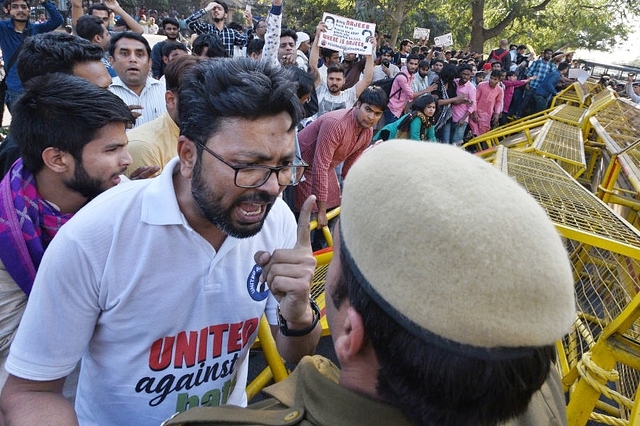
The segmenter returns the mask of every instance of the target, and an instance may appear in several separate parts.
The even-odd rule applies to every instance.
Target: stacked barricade
[[[550,109],[493,130],[462,146],[481,155],[521,184],[545,209],[564,241],[574,271],[577,316],[571,331],[558,345],[558,366],[568,398],[567,411],[569,425],[583,426],[590,421],[600,424],[625,425],[640,424],[640,401],[636,394],[640,392],[640,237],[638,213],[640,209],[640,109],[622,99],[609,89],[593,90],[593,85],[581,85],[577,83],[557,96]]]
[[[638,294],[638,283],[640,276],[640,232],[566,172],[556,161],[531,153],[499,147],[493,164],[513,178],[529,192],[544,208],[564,240],[574,271],[577,316],[570,333],[558,345],[558,365],[565,390],[568,394],[567,414],[570,425],[585,425],[591,419],[603,424],[621,425],[634,424],[633,419],[640,415],[635,396],[640,378],[640,298]]]

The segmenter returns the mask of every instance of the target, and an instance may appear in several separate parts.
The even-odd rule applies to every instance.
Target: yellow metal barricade
[[[640,227],[639,213],[640,209],[640,109],[621,100],[615,102],[590,119],[590,137],[604,146],[603,161],[603,167],[604,171],[597,187],[597,194],[604,202],[615,206],[618,212],[636,227]]]
[[[567,410],[569,425],[584,426],[590,419],[602,424],[621,425],[633,424],[636,417],[640,416],[636,395],[640,378],[640,298],[638,292],[640,273],[640,232],[574,179],[552,160],[528,153],[499,148],[496,154],[494,164],[521,184],[544,208],[564,240],[574,272],[577,315],[571,331],[557,346],[563,384],[569,396]]]
[[[531,144],[538,131],[549,118],[549,113],[553,110],[549,109],[538,113],[493,129],[486,133],[471,139],[461,146],[468,151],[481,152],[485,150],[490,150],[500,145],[507,145],[511,147],[525,147]]]
[[[554,107],[561,104],[570,105],[580,107],[586,107],[589,96],[588,90],[579,82],[576,82],[568,86],[554,97],[550,106]]]
[[[552,120],[548,120],[543,127],[533,143],[533,149],[537,154],[558,160],[561,164],[574,178],[578,178],[586,169],[586,163],[584,146],[584,142],[579,127],[559,121]]]

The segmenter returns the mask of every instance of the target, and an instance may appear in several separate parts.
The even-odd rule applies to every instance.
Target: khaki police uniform
[[[204,425],[324,425],[328,426],[345,425],[371,425],[378,424],[400,426],[411,426],[398,409],[389,405],[352,392],[338,384],[339,368],[326,358],[317,355],[312,357],[304,357],[290,376],[285,380],[265,388],[264,392],[273,398],[250,405],[247,409],[231,406],[194,408],[178,415],[164,424],[168,426],[187,425],[191,426]]]
[[[264,392],[273,397],[244,408],[235,406],[209,407],[194,408],[178,415],[166,422],[164,426],[263,425],[275,426],[298,425],[334,426],[339,425],[391,425],[398,426],[411,425],[397,408],[355,393],[338,385],[339,371],[338,367],[326,358],[317,355],[303,358],[292,374],[285,380],[266,388]],[[554,370],[540,391],[535,393],[528,410],[523,416],[508,422],[506,426],[559,426],[567,424],[564,397],[558,374]]]

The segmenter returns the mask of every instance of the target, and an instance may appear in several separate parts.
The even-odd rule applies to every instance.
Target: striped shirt
[[[373,134],[372,128],[364,128],[359,125],[355,113],[355,108],[330,111],[314,121],[302,130],[298,135],[302,158],[311,166],[304,172],[305,180],[295,187],[294,205],[296,211],[300,211],[301,206],[308,196],[312,194],[316,195],[318,201],[325,201],[329,209],[340,205],[340,188],[335,168],[343,161],[342,176],[346,176],[350,168],[356,160],[368,146],[371,141]]]
[[[206,14],[205,9],[201,9],[186,18],[186,23],[191,30],[198,34],[215,34],[220,38],[230,58],[234,57],[234,46],[246,47],[248,40],[253,39],[253,30],[249,29],[246,33],[242,33],[224,26],[222,30],[218,30],[214,25],[200,21],[200,18]]]
[[[110,91],[118,96],[128,105],[139,105],[144,108],[141,110],[136,110],[133,112],[142,112],[141,116],[137,118],[135,123],[134,128],[153,120],[163,114],[166,110],[165,93],[166,91],[165,84],[150,77],[147,78],[146,84],[139,96],[126,86],[119,77],[115,77],[109,88]]]

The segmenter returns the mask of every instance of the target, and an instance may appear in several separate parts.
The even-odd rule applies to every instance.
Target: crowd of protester
[[[366,150],[380,140],[400,138],[432,143],[407,145],[390,164],[403,172],[361,191],[405,180],[415,173],[429,183],[430,168],[404,165],[417,145],[432,145],[428,152],[419,147],[416,156],[460,163],[444,176],[450,181],[471,162],[455,147],[502,124],[546,109],[554,95],[570,84],[569,69],[579,67],[571,52],[546,49],[539,55],[503,39],[488,53],[442,48],[421,40],[402,39],[397,50],[384,34],[369,37],[373,52],[359,55],[324,48],[319,41],[328,24],[318,21],[313,35],[283,26],[283,0],[273,0],[268,16],[260,17],[245,9],[242,22],[231,22],[229,5],[214,0],[188,16],[139,8],[130,15],[114,0],[83,8],[81,0],[73,0],[68,32],[63,29],[64,19],[49,0],[41,0],[48,15],[32,22],[26,0],[4,0],[7,19],[0,23],[0,45],[5,53],[6,89],[2,99],[13,116],[9,134],[0,147],[1,182],[0,233],[0,387],[0,410],[9,424],[36,424],[47,412],[52,424],[128,424],[155,424],[196,405],[245,404],[249,356],[261,315],[265,313],[281,355],[292,363],[313,352],[320,336],[320,310],[309,297],[315,262],[311,251],[324,243],[309,236],[308,225],[312,213],[320,228],[335,225],[326,213],[343,202],[343,181]],[[460,424],[460,406],[478,406],[477,423],[490,424],[540,410],[547,421],[562,416],[563,398],[550,402],[538,389],[560,386],[552,367],[553,342],[562,336],[574,316],[570,274],[560,241],[540,208],[535,229],[505,238],[530,238],[553,276],[538,279],[516,261],[487,298],[511,304],[511,274],[519,273],[550,298],[530,308],[554,324],[541,332],[511,319],[487,341],[475,336],[469,340],[447,330],[430,330],[417,311],[419,345],[438,345],[444,363],[453,352],[459,365],[490,361],[507,370],[535,370],[522,393],[508,390],[516,381],[499,373],[485,375],[484,387],[506,389],[481,404],[451,404],[448,424]],[[352,349],[358,367],[377,372],[376,357],[389,357],[384,341],[373,349],[365,332]],[[75,374],[82,358],[75,409],[61,396],[65,378]],[[350,390],[394,402],[400,397],[366,388]],[[418,412],[425,403],[418,394],[416,404],[396,403],[406,412]],[[493,209],[484,195],[465,208]],[[419,366],[406,366],[400,375],[410,378]],[[512,190],[508,179],[493,176],[499,186]],[[625,90],[640,98],[631,76]],[[152,46],[146,33],[166,36]],[[415,212],[421,214],[431,207],[426,198]],[[552,304],[556,292],[562,292],[562,306]],[[500,173],[479,167],[479,177]],[[433,229],[459,228],[446,221]],[[406,269],[422,270],[420,263],[411,261]],[[520,190],[521,202],[536,203]],[[455,380],[463,380],[469,375],[461,370]],[[341,261],[352,263],[346,249]],[[472,273],[462,281],[475,284]],[[370,230],[362,226],[362,242]],[[450,199],[453,207],[463,195]],[[556,251],[546,256],[547,244]]]
[[[368,84],[396,76],[406,69],[407,84],[390,101],[383,118],[375,126],[376,131],[387,125],[398,126],[394,121],[411,113],[413,100],[430,93],[435,99],[437,108],[422,127],[433,126],[434,140],[446,143],[459,144],[492,128],[546,109],[555,95],[576,80],[568,78],[569,68],[585,68],[583,64],[574,58],[574,52],[550,49],[537,54],[524,44],[511,44],[505,39],[499,41],[498,46],[487,53],[472,51],[469,46],[459,49],[430,45],[428,40],[401,39],[397,47],[390,45],[390,35],[376,33],[377,48],[373,56],[374,62],[373,78],[369,78],[365,70],[366,57],[323,49],[318,50],[317,67],[324,84],[329,66],[338,64],[343,73],[341,91],[345,91],[364,81]],[[206,13],[212,13],[211,21],[216,22],[215,11],[204,7],[205,14],[179,15],[177,11],[160,11],[138,7],[134,16],[145,32],[165,34],[163,22],[170,22],[177,27],[180,41],[200,54],[202,38],[195,43],[196,35],[206,35],[205,44],[224,47],[229,57],[247,56],[258,58],[264,46],[267,24],[266,18],[244,12],[244,22],[229,21],[229,8],[223,5],[224,26],[213,32],[206,18]],[[304,71],[314,73],[309,61],[313,52],[311,48],[316,35],[282,28],[291,34],[289,64],[296,63]],[[352,94],[347,102],[342,102],[348,92],[343,92],[340,97],[320,95],[319,110],[315,109],[318,86],[311,95],[312,105],[306,105],[311,119],[304,122],[303,126],[325,112],[354,105],[355,99]],[[605,78],[600,83],[637,102],[640,91],[640,83],[634,84],[633,78],[623,83]],[[418,60],[418,67],[406,66],[409,55]],[[148,23],[152,19],[157,23],[158,31],[150,31]],[[158,53],[153,64],[156,68],[162,65]],[[322,85],[319,89],[333,94],[329,87]],[[491,103],[486,96],[487,88],[491,89]],[[117,17],[111,17],[111,22],[115,23]],[[154,77],[161,77],[154,69]],[[400,127],[407,128],[406,121]],[[445,79],[440,77],[444,70]]]

